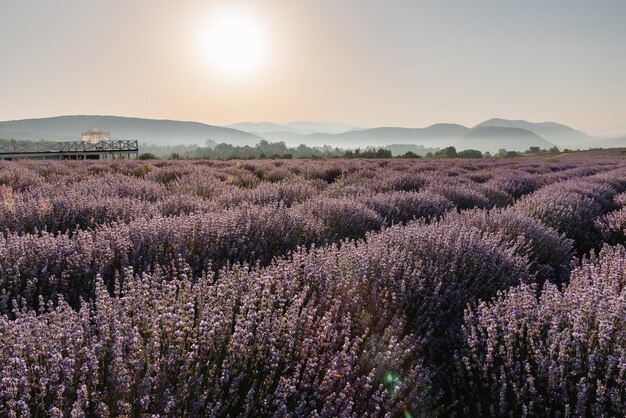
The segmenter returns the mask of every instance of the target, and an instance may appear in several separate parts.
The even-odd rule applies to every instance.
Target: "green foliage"
[[[497,154],[496,155],[497,157],[504,158],[510,158],[517,157],[521,155],[519,152],[515,151],[508,151],[505,149],[499,149]]]
[[[479,150],[467,149],[469,150],[464,150],[459,152],[458,155],[459,158],[477,158],[475,159],[483,158],[483,154]]]
[[[138,156],[137,159],[142,160],[157,160],[160,158],[155,155],[155,154],[148,152],[144,153],[143,153]]]
[[[300,145],[294,148],[288,148],[284,142],[271,143],[264,140],[253,146],[247,145],[243,146],[239,146],[223,143],[218,144],[212,140],[207,140],[205,146],[191,145],[186,145],[164,146],[148,144],[141,144],[140,149],[142,153],[151,153],[163,159],[170,159],[172,154],[177,154],[179,158],[186,159],[219,159],[223,160],[236,159],[243,159],[274,158],[288,159],[295,158],[320,158],[339,157],[343,156],[344,150],[328,146],[320,147],[309,147],[305,145]]]
[[[556,154],[560,153],[560,150],[555,146],[549,149],[550,150],[541,149],[540,147],[534,146],[523,152],[524,155],[541,155],[552,154]]]
[[[364,151],[358,148],[353,151],[351,150],[346,150],[343,156],[346,158],[391,158],[392,154],[391,150],[388,150],[384,148],[366,148]]]
[[[458,154],[454,146],[449,146],[439,151],[434,154],[436,157],[451,158],[457,158]]]
[[[409,152],[415,154],[419,156],[425,156],[429,152],[434,152],[439,151],[439,148],[427,148],[423,145],[409,144],[390,144],[383,147],[392,152],[392,156],[397,157],[401,157]]]

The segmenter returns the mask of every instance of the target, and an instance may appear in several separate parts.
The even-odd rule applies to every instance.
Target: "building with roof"
[[[109,141],[111,140],[109,131],[103,131],[98,128],[94,127],[88,131],[82,133],[82,141],[92,144],[96,144],[102,141]]]

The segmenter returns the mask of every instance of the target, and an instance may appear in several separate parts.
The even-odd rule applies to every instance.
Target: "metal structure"
[[[103,141],[92,143],[81,141],[55,142],[20,142],[13,140],[8,144],[0,144],[0,159],[20,159],[24,158],[31,159],[71,159],[75,160],[94,159],[133,159],[137,158],[138,152],[138,141],[123,140]]]

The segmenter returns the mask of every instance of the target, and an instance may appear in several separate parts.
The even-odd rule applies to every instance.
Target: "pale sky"
[[[241,121],[275,121],[307,120],[344,122],[366,127],[379,126],[421,127],[440,122],[453,122],[471,126],[491,117],[561,122],[591,133],[626,127],[626,0],[510,0],[405,1],[397,0],[258,0],[254,1],[130,0],[0,0],[0,120],[75,114],[100,114],[201,121],[212,124],[228,124]],[[242,37],[214,29],[228,24],[233,15],[238,23],[245,22]],[[233,71],[230,52],[246,52],[246,71]]]

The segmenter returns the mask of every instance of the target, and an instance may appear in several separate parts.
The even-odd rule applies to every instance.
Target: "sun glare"
[[[226,12],[214,16],[207,24],[205,39],[206,56],[211,66],[218,70],[221,74],[228,76],[246,76],[258,72],[264,63],[267,55],[267,36],[262,24],[252,16],[241,12]]]

